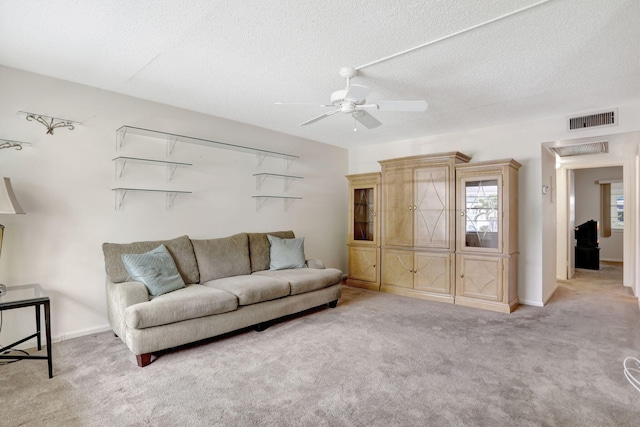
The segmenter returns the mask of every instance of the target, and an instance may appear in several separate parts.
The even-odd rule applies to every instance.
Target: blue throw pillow
[[[299,268],[306,268],[306,261],[304,251],[304,238],[282,239],[271,235],[267,235],[270,245],[270,270],[277,270]]]
[[[123,254],[122,259],[124,266],[128,273],[134,281],[139,281],[145,284],[148,289],[150,295],[157,296],[185,287],[185,283],[178,271],[174,260],[166,247],[163,244],[148,252],[141,254]]]

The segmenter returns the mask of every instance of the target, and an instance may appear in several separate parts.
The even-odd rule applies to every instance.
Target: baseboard
[[[87,335],[105,332],[110,331],[111,327],[108,325],[104,325],[104,326],[93,328],[76,331],[52,337],[52,342],[59,342]]]
[[[545,304],[539,301],[531,301],[520,299],[519,302],[522,305],[534,306],[539,307],[543,307],[544,305]]]
[[[558,287],[557,281],[553,288],[543,299],[543,306],[547,304],[554,294]]]
[[[51,342],[54,343],[61,342],[70,339],[92,334],[101,333],[106,332],[111,330],[111,327],[109,325],[105,325],[105,326],[81,330],[55,336],[52,336]],[[23,350],[27,350],[35,348],[37,345],[37,341],[35,337],[15,347],[16,349]],[[46,341],[46,337],[44,335],[44,329],[42,329],[42,345],[45,345]]]

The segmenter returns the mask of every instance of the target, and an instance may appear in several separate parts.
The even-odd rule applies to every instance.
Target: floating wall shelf
[[[253,175],[256,179],[256,190],[259,190],[264,182],[267,178],[271,178],[282,179],[284,182],[284,187],[285,191],[288,191],[291,185],[295,180],[300,180],[305,178],[298,176],[287,175],[268,173],[258,173]]]
[[[75,125],[80,123],[79,122],[71,120],[49,116],[36,113],[27,112],[23,111],[18,111],[18,114],[25,116],[27,121],[33,121],[37,122],[41,124],[47,128],[46,134],[54,135],[53,134],[54,129],[62,127],[66,128],[70,130],[75,130]]]
[[[116,165],[115,172],[117,180],[121,179],[127,162],[137,162],[149,164],[161,165],[165,165],[167,169],[167,182],[172,182],[176,171],[177,167],[184,167],[193,166],[193,164],[189,163],[168,161],[133,157],[120,156],[113,159]]]
[[[130,126],[122,126],[116,131],[117,137],[117,150],[123,149],[125,145],[125,140],[127,135],[136,135],[149,137],[166,139],[167,145],[167,156],[171,156],[174,152],[175,144],[179,142],[194,144],[210,147],[248,153],[257,155],[258,163],[260,165],[266,157],[280,158],[285,160],[288,168],[292,162],[299,158],[298,156],[277,152],[238,145],[182,135],[152,130]]]
[[[126,188],[116,188],[112,189],[115,193],[115,210],[124,210],[124,201],[125,197],[128,192],[141,192],[162,193],[166,194],[166,210],[170,210],[172,209],[175,198],[178,194],[190,194],[193,192],[187,191],[166,190],[154,189]]]

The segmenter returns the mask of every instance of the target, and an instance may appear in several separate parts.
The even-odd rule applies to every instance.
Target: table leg
[[[41,351],[41,322],[40,305],[36,304],[34,308],[35,308],[36,325],[37,341],[37,349]]]
[[[50,301],[45,301],[44,304],[45,317],[46,337],[47,354],[48,366],[49,378],[53,378],[52,357],[51,337],[50,318]]]

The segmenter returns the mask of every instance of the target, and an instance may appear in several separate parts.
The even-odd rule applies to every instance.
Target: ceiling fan
[[[346,89],[336,91],[331,94],[331,104],[319,105],[322,107],[334,107],[335,109],[298,124],[301,126],[309,125],[339,112],[349,114],[357,121],[370,130],[383,124],[368,112],[372,110],[387,111],[418,112],[424,112],[428,106],[427,102],[423,100],[415,101],[387,101],[367,102],[366,98],[371,91],[368,87],[360,85],[352,84],[349,82],[357,73],[356,69],[352,67],[343,67],[340,71],[340,76],[346,79]]]

